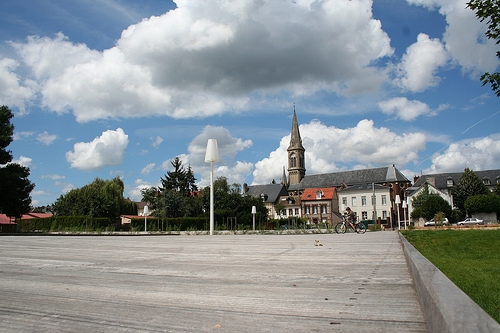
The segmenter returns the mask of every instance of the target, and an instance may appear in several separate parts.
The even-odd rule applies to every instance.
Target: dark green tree
[[[471,196],[466,199],[464,204],[466,212],[470,215],[474,213],[487,213],[500,212],[500,196],[493,193],[486,194],[482,194]]]
[[[28,178],[30,174],[29,168],[15,163],[10,163],[13,157],[11,151],[6,149],[13,140],[13,136],[14,126],[9,122],[13,118],[13,114],[7,106],[0,106],[0,197],[0,211],[10,217],[20,218],[22,214],[29,212],[31,208],[31,192],[35,186]]]
[[[10,121],[13,117],[13,114],[10,109],[6,106],[0,106],[0,165],[6,164],[12,161],[12,155],[11,151],[5,149],[10,145],[13,140],[14,125],[11,124]]]
[[[500,29],[499,25],[500,19],[500,2],[497,0],[471,0],[467,3],[467,7],[474,11],[477,18],[482,22],[486,22],[488,28],[485,34],[488,39],[495,40],[497,45],[500,44]],[[496,72],[492,73],[487,72],[482,75],[480,79],[483,85],[490,84],[492,89],[496,95],[500,97],[500,73]],[[500,51],[496,51],[496,56],[500,59]]]
[[[31,207],[31,199],[30,194],[35,186],[28,178],[30,174],[29,168],[18,164],[11,164],[13,163],[5,165],[7,166],[0,168],[0,198],[1,212],[10,217],[20,218],[22,214],[29,212]]]
[[[159,189],[163,192],[170,190],[177,192],[184,196],[190,196],[194,192],[198,190],[195,183],[196,179],[190,166],[185,170],[179,157],[177,157],[170,162],[174,169],[173,171],[168,171],[164,178],[161,176],[161,181],[162,185]]]
[[[488,194],[489,190],[479,177],[471,170],[468,168],[466,168],[455,186],[452,190],[454,205],[462,212],[466,212],[464,205],[466,199],[471,196],[481,194]]]

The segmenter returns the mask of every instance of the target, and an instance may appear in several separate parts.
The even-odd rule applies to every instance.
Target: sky
[[[476,170],[500,169],[500,101],[488,86],[481,86],[481,73],[498,71],[497,44],[485,38],[486,25],[478,21],[462,0],[217,0],[141,0],[2,0],[0,4],[0,103],[13,110],[14,140],[9,147],[16,162],[31,168],[30,180],[37,185],[32,193],[32,206],[50,205],[70,190],[91,183],[95,178],[108,179],[120,177],[125,185],[124,196],[140,202],[142,188],[160,185],[160,179],[173,169],[170,161],[179,156],[184,166],[191,166],[200,187],[209,186],[210,164],[204,161],[208,138],[217,138],[220,161],[214,164],[214,177],[227,177],[229,183],[254,185],[280,182],[287,159],[293,113],[296,111],[306,155],[306,175],[394,165],[412,181],[415,175],[461,171],[466,167]]]

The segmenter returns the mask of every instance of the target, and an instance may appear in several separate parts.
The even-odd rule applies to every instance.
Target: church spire
[[[300,134],[295,108],[294,104],[294,109],[292,125],[290,144],[287,150],[288,154],[288,164],[289,180],[289,184],[298,184],[302,179],[305,175],[305,149],[302,144],[302,140]]]

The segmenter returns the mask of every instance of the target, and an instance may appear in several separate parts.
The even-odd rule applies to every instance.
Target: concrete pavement
[[[399,332],[428,332],[397,232],[385,231],[363,234],[249,235],[177,236],[0,236],[0,332]]]

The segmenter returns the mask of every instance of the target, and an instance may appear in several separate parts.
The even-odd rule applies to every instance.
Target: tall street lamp
[[[219,162],[219,156],[218,152],[217,139],[209,139],[207,143],[207,147],[206,151],[205,162],[210,163],[210,235],[213,235],[214,225],[214,198],[213,177],[213,162]]]

